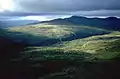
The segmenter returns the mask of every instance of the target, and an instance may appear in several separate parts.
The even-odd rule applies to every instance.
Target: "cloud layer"
[[[99,10],[119,10],[120,8],[120,4],[119,0],[13,0],[13,8],[10,10],[14,11],[18,11],[33,12],[58,12],[69,11],[67,12],[76,11],[84,11]]]

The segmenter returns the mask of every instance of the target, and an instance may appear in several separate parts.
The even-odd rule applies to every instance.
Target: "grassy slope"
[[[87,62],[82,62],[78,60],[77,62],[77,60],[69,62],[70,61],[61,61],[61,64],[59,60],[54,61],[55,59],[80,59],[84,60],[86,59],[90,59],[95,57],[101,59],[112,59],[118,56],[119,56],[120,51],[119,46],[120,48],[120,32],[113,32],[113,33],[105,35],[94,36],[87,38],[64,42],[57,44],[45,47],[27,47],[23,50],[25,51],[20,53],[24,54],[22,55],[23,61],[22,59],[19,63],[18,60],[16,64],[11,70],[13,74],[13,69],[17,69],[24,72],[26,71],[26,72],[30,78],[24,78],[27,79],[39,79],[37,78],[31,78],[36,76],[39,77],[41,79],[41,73],[42,75],[44,70],[49,72],[49,74],[47,73],[46,75],[42,76],[42,78],[47,79],[53,79],[53,78],[57,79],[61,78],[64,79],[68,78],[69,79],[82,79],[80,78],[89,79],[100,79],[102,78],[100,77],[108,76],[105,74],[101,76],[102,71],[103,72],[105,73],[104,70],[108,70],[107,71],[106,73],[112,73],[108,75],[109,77],[105,78],[107,79],[114,79],[113,76],[114,73],[116,78],[116,75],[115,70],[118,70],[119,72],[119,65],[115,63],[115,66],[114,65],[114,63],[107,64],[104,69],[103,67],[102,69],[101,63]],[[47,59],[54,59],[53,61],[50,61],[51,60],[41,63],[40,61],[36,61],[37,60],[45,60]],[[97,78],[92,78],[96,76],[99,75]],[[15,29],[11,31],[15,31],[17,29]],[[17,30],[17,32],[20,31],[22,30]],[[15,79],[19,77],[18,74],[17,77]],[[13,76],[15,76],[16,72],[15,73]],[[107,62],[103,63],[106,64],[106,63]],[[40,71],[42,70],[43,68],[43,71]],[[113,73],[112,70],[112,68],[113,69]],[[30,32],[32,32],[31,30]],[[34,34],[33,32],[32,34]],[[34,61],[32,60],[36,60]],[[114,69],[113,67],[114,66]]]
[[[91,58],[91,55],[101,59],[108,59],[113,58],[117,55],[119,54],[119,47],[120,33],[118,32],[114,32],[110,34],[104,35],[99,35],[100,34],[106,33],[110,32],[110,31],[98,28],[88,27],[90,26],[84,26],[62,25],[58,25],[42,24],[38,24],[36,25],[32,25],[21,27],[11,27],[6,29],[9,31],[10,31],[18,33],[23,33],[21,34],[17,34],[16,37],[20,37],[17,39],[22,39],[22,41],[26,40],[28,40],[24,42],[26,43],[27,42],[32,44],[41,42],[41,44],[44,40],[45,42],[45,43],[49,43],[47,42],[49,41],[45,41],[46,39],[52,39],[50,42],[54,39],[57,39],[61,41],[61,43],[53,45],[46,47],[29,47],[25,49],[25,53],[26,51],[28,56],[28,53],[30,53],[29,55],[33,57],[33,53],[33,52],[37,54],[34,54],[34,55],[41,55],[41,56],[43,59],[48,58],[54,58],[54,57],[59,59],[59,57],[65,59],[63,58],[68,58],[72,59],[72,57],[74,58],[78,58],[76,57],[77,55],[75,54],[86,55],[83,58],[89,58],[89,55]],[[99,34],[97,35],[99,36],[94,36],[82,39],[80,39],[69,41],[63,42],[61,39],[69,37],[73,35],[74,36],[94,35],[95,33],[95,35]],[[69,53],[73,53],[76,55],[70,55]],[[28,34],[27,36],[23,35],[27,33]],[[51,55],[47,53],[51,53],[52,51],[52,54]],[[12,34],[7,35],[10,36],[12,36]],[[41,58],[38,56],[37,56],[37,58]],[[40,54],[40,53],[44,53],[45,54]],[[66,54],[67,52],[67,55],[64,55]],[[13,36],[14,38],[14,35]],[[68,55],[69,54],[69,57]],[[86,56],[87,55],[87,57]]]
[[[81,51],[89,53],[95,55],[100,58],[103,59],[110,59],[115,57],[119,55],[120,53],[120,48],[119,50],[120,44],[120,32],[113,32],[113,33],[105,35],[93,36],[88,38],[75,40],[68,42],[66,42],[62,44],[65,48],[66,50],[66,48],[68,49],[81,50]]]
[[[68,78],[69,79],[82,79],[80,78],[88,79],[92,78],[93,79],[115,79],[113,78],[118,76],[116,75],[119,71],[120,70],[119,65],[120,67],[119,61],[109,60],[112,59],[113,59],[119,56],[120,54],[120,48],[119,50],[120,44],[120,32],[112,32],[114,33],[104,35],[94,36],[82,39],[78,39],[76,40],[64,42],[60,44],[56,44],[51,46],[39,47],[28,47],[24,49],[26,50],[22,53],[23,55],[22,57],[26,59],[26,57],[29,61],[33,62],[29,64],[29,67],[31,67],[31,69],[35,68],[39,68],[42,66],[46,67],[44,68],[51,73],[45,75],[41,77],[39,73],[33,75],[39,75],[38,77],[42,79],[42,78],[47,79],[53,79],[53,78],[57,79],[61,78],[64,79]],[[94,59],[99,59],[103,60],[102,62],[96,61],[90,61]],[[41,62],[42,60],[48,60],[42,63]],[[69,61],[69,59],[70,59],[74,61]],[[74,60],[75,59],[81,59],[79,60]],[[66,59],[64,60],[59,60],[61,59]],[[87,61],[82,61],[85,60]]]
[[[42,43],[44,40],[44,42],[48,42],[49,39],[50,40],[58,40],[59,42],[63,40],[72,40],[78,38],[86,37],[89,36],[102,34],[107,33],[111,32],[110,31],[102,29],[90,27],[88,26],[77,26],[73,25],[75,26],[71,25],[58,25],[43,24],[39,24],[35,25],[31,25],[22,27],[11,27],[6,29],[9,31],[19,33],[16,35],[11,36],[13,35],[11,34],[8,35],[12,37],[10,38],[14,37],[18,38],[17,37],[21,38],[22,41],[26,40],[28,41],[33,42],[33,44],[35,43],[36,44],[40,42]],[[37,38],[33,38],[30,36],[25,36],[24,34],[28,34],[36,37]],[[20,33],[21,33],[23,34],[19,34]],[[45,41],[46,39],[47,41]]]
[[[80,58],[85,59],[97,58],[100,59],[111,59],[116,57],[119,56],[120,52],[120,48],[119,50],[120,44],[120,32],[112,32],[114,33],[104,35],[94,36],[82,39],[72,40],[74,41],[69,41],[58,44],[53,45],[48,47],[49,46],[43,47],[27,47],[25,50],[25,52],[28,57],[39,58],[43,57],[44,58],[48,58],[50,57],[52,59],[56,58],[60,59],[64,59],[68,58],[73,59],[77,59],[75,58],[82,59]]]
[[[13,31],[27,33],[32,34],[36,36],[46,36],[52,38],[62,37],[63,36],[68,34],[68,35],[72,33],[71,29],[68,29],[64,27],[63,28],[55,26],[56,25],[52,26],[54,25],[39,24],[37,25],[33,25],[21,27],[8,28],[8,30]]]

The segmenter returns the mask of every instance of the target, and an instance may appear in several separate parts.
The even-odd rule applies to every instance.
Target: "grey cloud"
[[[66,11],[70,12],[75,11],[84,11],[99,10],[119,10],[120,8],[120,1],[118,0],[13,0],[13,9],[12,7],[11,11],[17,11],[32,12],[61,12]]]
[[[81,11],[71,12],[72,15],[77,15],[90,16],[120,16],[120,10],[97,10],[93,11]]]

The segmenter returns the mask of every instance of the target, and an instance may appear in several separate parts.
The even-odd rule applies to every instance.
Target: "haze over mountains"
[[[94,18],[89,18],[81,16],[73,16],[66,18],[60,18],[47,21],[44,20],[41,22],[34,19],[34,15],[33,17],[27,19],[18,19],[20,18],[16,19],[13,18],[13,21],[11,17],[6,18],[2,17],[4,18],[1,18],[0,23],[2,28],[3,25],[3,27],[7,27],[12,26],[10,27],[17,26],[21,26],[31,24],[45,23],[54,24],[64,25],[69,24],[77,25],[90,26],[95,27],[108,29],[113,30],[118,30],[120,29],[119,25],[120,23],[120,19],[116,17],[112,17],[100,18],[95,17],[97,18],[92,17]],[[38,17],[41,18],[42,20],[42,17]],[[23,18],[23,15],[22,16]],[[32,19],[33,18],[33,21]]]
[[[37,21],[33,20],[2,20],[4,21],[0,21],[0,28],[6,28],[10,27],[23,26],[28,25],[33,23],[40,22],[36,20]]]

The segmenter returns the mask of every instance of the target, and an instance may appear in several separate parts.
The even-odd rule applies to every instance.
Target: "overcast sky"
[[[88,10],[86,11],[91,10],[102,10],[100,9],[109,10],[120,10],[120,0],[13,0],[13,6],[12,10],[16,11],[20,11],[35,12],[49,12],[53,11],[51,12],[61,11],[59,12],[64,11],[79,11],[83,10],[81,11],[86,10],[84,11]]]
[[[34,13],[41,13],[43,16],[43,14],[50,15],[48,14],[53,15],[74,15],[91,16],[119,16],[120,18],[120,0],[11,0],[12,1],[11,7],[8,10],[8,11],[13,12],[17,12],[18,15],[22,15],[20,13],[22,12],[33,13],[34,16]],[[9,1],[11,1],[9,0],[7,0]],[[16,15],[15,13],[14,15]]]
[[[59,13],[66,14],[71,14],[84,15],[88,16],[86,15],[90,16],[88,15],[93,16],[91,15],[98,16],[120,16],[120,0],[13,0],[12,3],[12,8],[10,8],[10,11],[17,12],[23,12],[38,13],[49,13],[51,12],[61,14]]]

